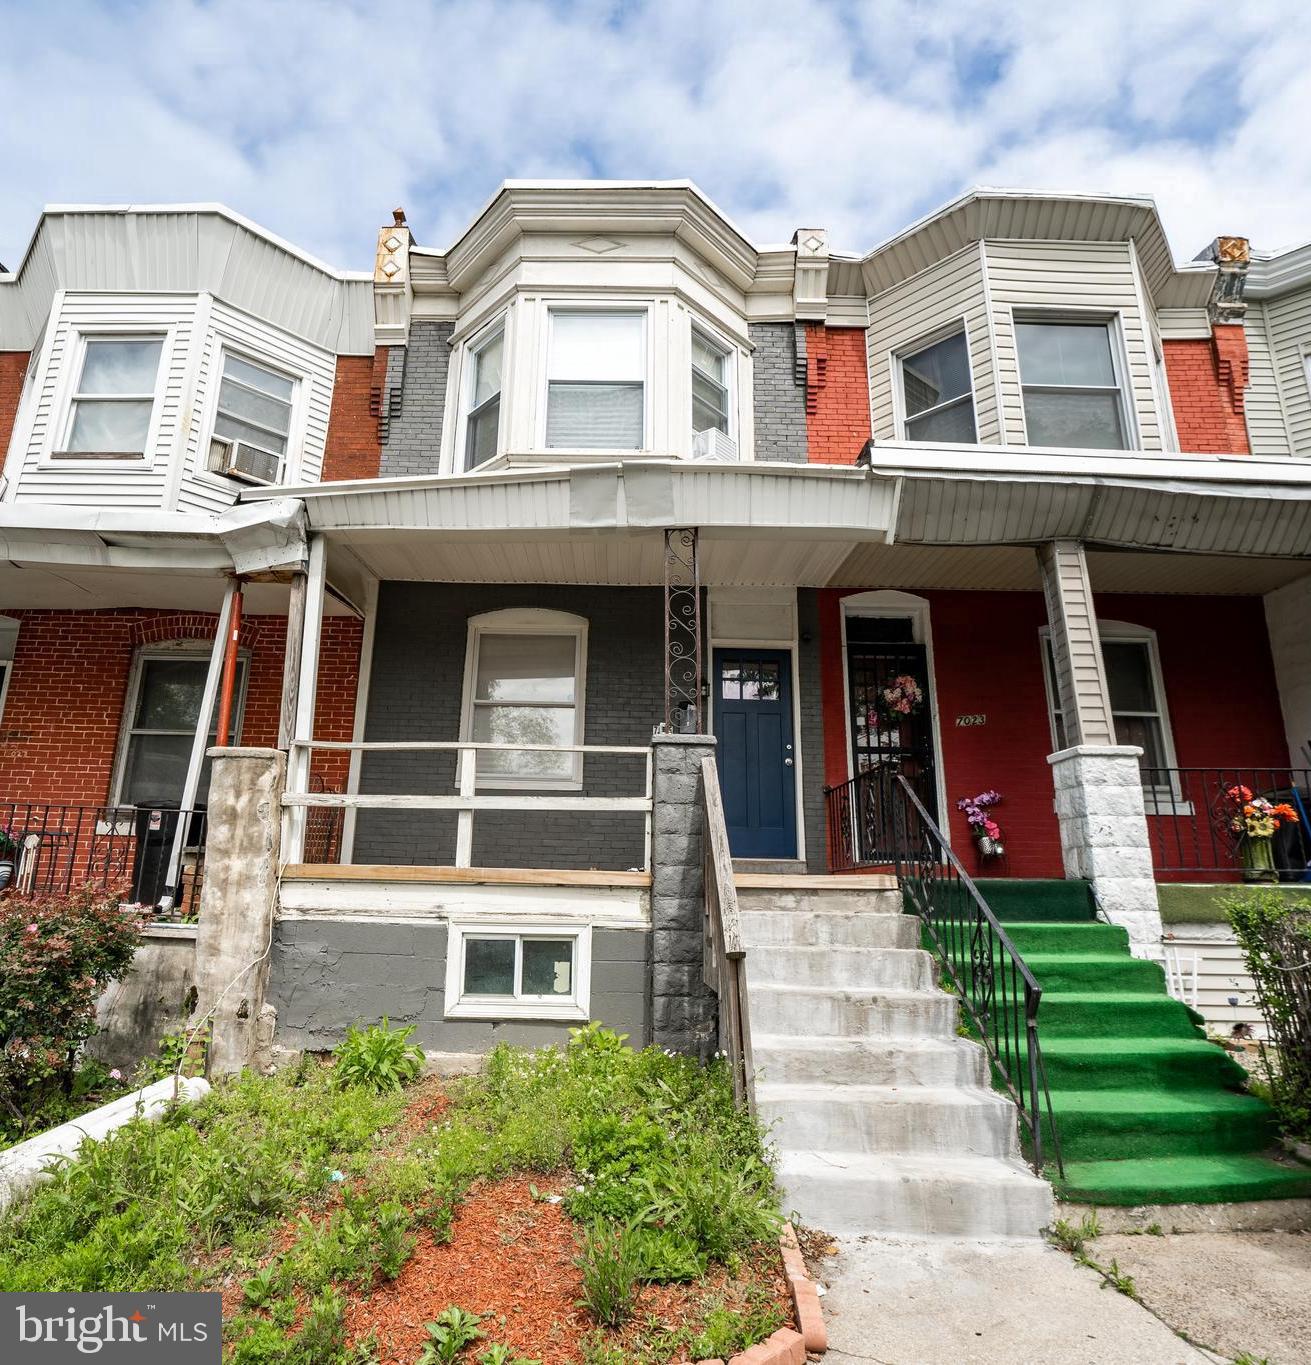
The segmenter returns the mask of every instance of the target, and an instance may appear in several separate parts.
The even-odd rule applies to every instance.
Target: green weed
[[[484,1335],[478,1326],[482,1318],[451,1305],[425,1326],[428,1336],[416,1365],[448,1365],[455,1360],[464,1347],[480,1338]]]
[[[582,1235],[579,1255],[574,1262],[582,1273],[583,1293],[581,1303],[600,1325],[614,1327],[623,1323],[630,1315],[637,1291],[643,1261],[634,1228],[626,1225],[598,1221]]]
[[[392,1028],[386,1016],[379,1024],[362,1029],[352,1026],[333,1054],[336,1060],[333,1076],[339,1086],[362,1086],[378,1091],[399,1090],[419,1077],[422,1071],[424,1056],[422,1050],[408,1042],[414,1031],[414,1027]]]

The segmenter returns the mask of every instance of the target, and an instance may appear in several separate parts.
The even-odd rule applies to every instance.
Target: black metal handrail
[[[1021,1123],[1029,1138],[1032,1164],[1040,1172],[1044,1164],[1043,1120],[1045,1115],[1055,1167],[1063,1178],[1064,1169],[1038,1036],[1038,1018],[1042,988],[909,782],[898,774],[890,810],[895,870],[905,899],[921,921],[961,1003],[968,1014],[1003,1087],[1017,1106]]]
[[[1275,804],[1289,804],[1298,818],[1283,821],[1271,842],[1268,870],[1259,879],[1300,882],[1311,880],[1311,770],[1299,768],[1234,766],[1226,767],[1142,768],[1144,804],[1155,870],[1159,874],[1203,874],[1210,878],[1235,881],[1244,875],[1257,879],[1248,847],[1233,823],[1241,804],[1228,793],[1244,789]]]

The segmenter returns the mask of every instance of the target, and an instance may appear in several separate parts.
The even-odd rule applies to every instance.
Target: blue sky
[[[376,227],[402,204],[421,243],[446,246],[502,179],[541,177],[692,178],[758,243],[787,241],[797,226],[827,226],[836,248],[863,250],[972,184],[1153,193],[1178,257],[1189,258],[1219,233],[1244,233],[1266,249],[1311,239],[1311,43],[1302,7],[1286,0],[1227,5],[1181,0],[1009,0],[772,3],[768,0],[662,0],[658,3],[377,0],[0,0],[0,122],[5,162],[0,209],[0,260],[14,268],[45,202],[221,201],[340,267],[369,269]]]

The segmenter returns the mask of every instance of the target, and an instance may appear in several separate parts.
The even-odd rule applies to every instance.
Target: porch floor
[[[383,882],[465,885],[499,885],[589,887],[650,887],[652,875],[644,871],[561,870],[530,868],[494,868],[410,865],[319,864],[287,864],[282,878],[295,880],[350,882]]]

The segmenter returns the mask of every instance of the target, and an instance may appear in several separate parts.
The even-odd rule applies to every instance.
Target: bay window
[[[276,482],[284,467],[290,434],[295,381],[283,374],[230,352],[225,351],[213,434],[216,438],[244,447],[263,457],[256,465],[265,482]]]
[[[72,399],[68,433],[61,454],[85,457],[136,457],[145,454],[164,343],[162,335],[119,337],[89,337],[83,341],[80,371]]]
[[[1127,427],[1122,386],[1113,338],[1113,324],[1106,321],[1053,321],[1017,318],[1015,327],[1028,443],[1032,445],[1120,450],[1127,448]]]
[[[941,443],[974,443],[977,439],[967,338],[962,331],[900,357],[905,439]]]
[[[729,434],[729,352],[695,326],[691,333],[692,426],[694,435],[711,429]]]
[[[645,383],[646,317],[639,311],[550,310],[545,444],[548,448],[633,450],[642,449],[645,443]]]
[[[472,469],[494,457],[498,450],[504,344],[504,329],[499,327],[471,348],[465,438],[465,468]]]

